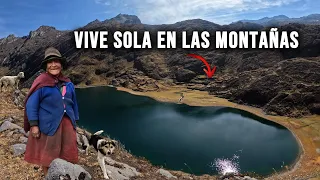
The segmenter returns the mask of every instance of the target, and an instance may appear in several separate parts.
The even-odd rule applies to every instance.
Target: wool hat
[[[41,64],[41,67],[44,69],[46,69],[47,62],[48,62],[55,59],[55,60],[59,60],[63,68],[66,68],[66,59],[64,56],[63,58],[61,54],[56,48],[52,47],[50,47],[45,50],[45,56]]]

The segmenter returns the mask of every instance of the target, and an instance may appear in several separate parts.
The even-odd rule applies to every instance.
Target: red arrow
[[[203,68],[205,69],[203,69],[205,73],[206,73],[208,78],[210,78],[214,75],[216,68],[216,66],[214,66],[212,70],[211,70],[210,66],[206,60],[201,56],[194,54],[188,54],[188,56],[193,57],[200,60],[206,65],[207,69]]]

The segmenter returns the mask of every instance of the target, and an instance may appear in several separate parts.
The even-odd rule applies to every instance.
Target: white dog
[[[97,152],[98,154],[98,155],[97,159],[102,170],[105,179],[109,179],[105,165],[106,156],[112,154],[115,149],[117,141],[113,140],[106,140],[101,136],[99,135],[103,133],[103,130],[99,130],[101,131],[98,131],[92,135],[91,136],[89,140],[89,144],[93,146]],[[86,149],[86,153],[88,150],[89,149]],[[89,147],[90,146],[86,147],[89,148]]]
[[[0,92],[2,92],[2,86],[8,88],[9,85],[10,87],[11,85],[12,89],[18,89],[19,84],[20,80],[20,79],[24,78],[24,72],[18,72],[20,73],[16,76],[3,76],[0,80]]]

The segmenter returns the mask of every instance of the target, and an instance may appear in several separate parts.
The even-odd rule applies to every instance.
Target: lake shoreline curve
[[[99,85],[95,86],[80,86],[76,88],[108,87],[112,87],[119,91],[123,91],[134,95],[145,96],[161,102],[179,103],[180,94],[183,93],[184,97],[182,103],[192,106],[224,106],[246,111],[262,118],[273,122],[281,125],[288,129],[292,133],[296,140],[299,145],[299,154],[296,159],[295,162],[285,169],[268,176],[264,179],[294,179],[298,177],[318,177],[318,169],[320,173],[320,167],[315,167],[315,169],[309,169],[310,165],[313,166],[314,161],[310,161],[310,157],[317,159],[317,153],[313,153],[309,150],[316,147],[313,143],[308,142],[309,137],[304,137],[304,124],[300,124],[301,120],[305,120],[313,122],[317,119],[320,119],[320,116],[317,115],[299,118],[293,118],[289,117],[268,115],[264,113],[262,109],[245,105],[238,104],[231,102],[226,99],[220,98],[210,94],[206,91],[194,90],[189,89],[182,85],[178,85],[169,87],[162,90],[154,91],[148,91],[142,92],[122,87],[111,86],[107,85]],[[308,128],[306,128],[308,132]]]

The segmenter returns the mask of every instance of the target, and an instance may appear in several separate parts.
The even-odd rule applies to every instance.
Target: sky
[[[280,15],[285,15],[291,18],[305,16],[311,14],[320,13],[320,1],[316,0],[66,0],[11,0],[7,1],[2,1],[0,7],[0,38],[13,34],[16,36],[23,36],[28,35],[30,31],[35,30],[42,25],[53,26],[59,30],[71,30],[83,26],[96,19],[102,21],[116,16],[121,13],[121,14],[137,15],[143,24],[169,24],[189,19],[204,19],[221,25],[230,23],[245,19],[255,20],[265,17],[270,17]]]

